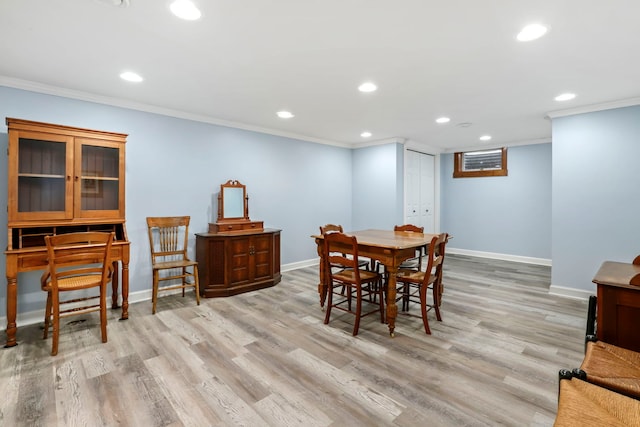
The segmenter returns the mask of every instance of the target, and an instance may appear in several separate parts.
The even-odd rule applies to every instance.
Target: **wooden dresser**
[[[16,332],[18,272],[42,270],[47,266],[45,236],[84,231],[114,232],[116,240],[111,248],[115,267],[119,261],[122,265],[122,319],[128,318],[128,270],[130,246],[125,228],[125,142],[128,135],[17,119],[7,118],[8,134],[8,243],[6,251],[7,300],[7,347],[16,345]],[[114,267],[112,302],[114,308],[118,307],[118,268]]]
[[[280,265],[280,229],[263,229],[263,221],[252,221],[249,216],[248,198],[245,185],[236,180],[230,180],[220,186],[217,221],[209,224],[208,233],[196,234],[196,259],[198,264],[200,283],[200,292],[203,297],[218,297],[229,296],[272,286],[280,282],[281,278]]]
[[[280,265],[280,230],[274,229],[262,229],[257,231],[253,230],[215,233],[202,233],[196,234],[196,258],[199,267],[200,289],[202,297],[218,297],[229,296],[272,286],[280,282],[281,278]]]
[[[602,264],[592,281],[597,284],[597,325],[596,332],[598,340],[634,351],[640,351],[640,333],[637,328],[640,323],[640,265],[617,262],[607,261]]]

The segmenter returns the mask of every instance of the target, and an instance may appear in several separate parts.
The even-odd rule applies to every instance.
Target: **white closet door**
[[[424,227],[425,233],[435,233],[435,219],[434,215],[435,203],[435,156],[408,150],[406,157],[405,178],[406,192],[405,223],[409,223]]]

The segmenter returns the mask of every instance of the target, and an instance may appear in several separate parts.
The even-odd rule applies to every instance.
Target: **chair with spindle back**
[[[197,304],[200,304],[198,269],[198,263],[189,259],[187,255],[188,233],[190,216],[180,216],[178,217],[147,217],[148,232],[150,245],[153,275],[152,308],[152,314],[156,313],[157,300],[159,291],[182,289],[182,296],[185,296],[185,288],[190,287],[194,288]],[[174,284],[160,287],[160,281],[170,281],[174,282],[180,280],[179,284]]]

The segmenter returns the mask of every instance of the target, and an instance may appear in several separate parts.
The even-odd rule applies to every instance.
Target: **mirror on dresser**
[[[249,217],[248,198],[246,186],[236,180],[230,180],[220,186],[218,197],[218,210],[217,221],[209,224],[208,233],[196,233],[196,259],[198,263],[201,295],[205,297],[224,297],[273,286],[281,281],[280,262],[280,229],[263,228],[263,221],[252,221]]]
[[[218,216],[217,220],[221,221],[233,219],[248,219],[248,200],[246,194],[246,186],[235,180],[228,180],[225,184],[221,184],[220,192],[218,198]]]
[[[245,185],[237,180],[229,180],[225,183],[220,185],[220,191],[218,194],[218,207],[217,222],[209,224],[209,232],[217,233],[220,232],[236,232],[248,230],[263,230],[263,221],[251,221],[249,217],[248,197]]]

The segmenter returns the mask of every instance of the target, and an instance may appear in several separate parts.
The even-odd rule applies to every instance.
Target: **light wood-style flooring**
[[[160,297],[157,315],[151,315],[151,302],[132,304],[128,321],[118,321],[119,309],[110,313],[107,344],[100,343],[97,314],[70,317],[61,330],[59,356],[50,357],[51,340],[43,341],[38,325],[18,329],[18,347],[0,350],[0,425],[5,426],[388,426],[552,426],[555,417],[559,368],[576,368],[582,361],[587,302],[549,295],[550,267],[450,255],[445,259],[443,322],[436,322],[434,312],[429,312],[432,335],[425,335],[419,318],[398,316],[395,339],[389,336],[387,327],[374,315],[363,318],[358,337],[351,337],[353,316],[334,310],[330,324],[325,326],[317,295],[317,267],[283,273],[283,281],[275,287],[227,298],[205,299],[197,307],[193,295]]]

